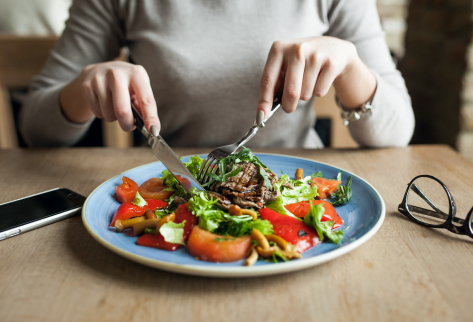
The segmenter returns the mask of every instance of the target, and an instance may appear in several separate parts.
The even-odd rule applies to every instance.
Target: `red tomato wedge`
[[[166,242],[163,236],[159,234],[146,234],[137,239],[137,243],[141,246],[151,247],[170,251],[174,251],[182,245],[173,243]],[[183,238],[186,243],[193,228],[197,222],[197,218],[187,209],[187,203],[180,206],[176,212],[176,217],[174,223],[180,223],[186,221],[184,228]]]
[[[163,185],[163,180],[158,178],[151,178],[143,183],[139,188],[139,192],[141,196],[145,199],[157,199],[162,200],[170,198],[173,193],[172,191],[164,191],[168,187]]]
[[[315,184],[317,187],[317,191],[319,195],[318,198],[323,199],[325,199],[329,197],[329,195],[337,191],[338,187],[341,183],[341,181],[334,180],[316,177],[312,178],[312,183],[311,185]]]
[[[337,214],[335,209],[332,204],[326,201],[320,200],[313,200],[313,205],[322,204],[325,210],[324,216],[323,214],[321,221],[334,221],[333,229],[340,228],[343,224],[343,219]],[[310,206],[309,201],[302,201],[300,202],[287,205],[283,206],[295,216],[303,218],[308,214],[310,210]]]
[[[149,199],[145,199],[148,205],[141,207],[135,205],[130,202],[126,202],[121,205],[120,206],[114,216],[110,225],[110,226],[114,226],[116,220],[121,219],[119,220],[124,220],[129,219],[133,217],[138,217],[144,214],[147,209],[154,210],[157,208],[161,208],[166,207],[167,203],[161,200]]]
[[[176,179],[178,180],[180,184],[184,186],[188,191],[191,187],[192,186],[190,181],[186,178],[179,175],[176,175]]]
[[[251,236],[244,236],[236,238],[229,236],[222,236],[214,234],[195,226],[191,232],[187,246],[189,252],[192,256],[197,257],[201,260],[213,262],[234,262],[245,258],[251,243]]]
[[[116,187],[116,194],[117,200],[121,203],[128,202],[132,202],[135,197],[136,193],[138,190],[138,185],[132,180],[127,177],[124,176],[122,179],[123,183],[119,186]]]
[[[321,242],[315,229],[307,225],[298,219],[285,215],[280,214],[268,208],[261,208],[259,211],[263,219],[270,221],[276,234],[288,242],[296,245],[298,253],[301,253],[314,246],[321,243]]]
[[[153,234],[149,233],[151,234],[144,234],[143,236],[139,237],[137,241],[138,245],[143,246],[156,248],[170,251],[174,251],[178,249],[181,245],[180,244],[170,243],[166,242],[163,236],[159,234]]]

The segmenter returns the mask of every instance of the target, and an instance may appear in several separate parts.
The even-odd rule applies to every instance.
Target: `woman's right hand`
[[[147,130],[150,131],[150,125],[155,124],[161,128],[157,112],[157,106],[152,91],[148,74],[143,67],[124,62],[113,61],[86,66],[80,76],[66,86],[61,92],[60,97],[61,107],[65,115],[73,123],[83,123],[94,115],[99,118],[103,118],[109,122],[117,120],[124,131],[132,131],[134,127],[134,119],[131,110],[131,100],[141,113]]]

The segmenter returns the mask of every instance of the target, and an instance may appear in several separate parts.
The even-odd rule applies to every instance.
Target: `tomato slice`
[[[176,175],[176,178],[182,186],[184,186],[188,191],[191,187],[191,182],[186,178],[179,175]]]
[[[163,185],[163,180],[158,178],[151,178],[142,184],[139,188],[139,192],[142,197],[146,199],[157,199],[162,200],[170,198],[173,193],[172,191],[164,191],[167,187]]]
[[[297,251],[301,253],[312,247],[321,243],[321,242],[315,229],[307,225],[298,219],[285,215],[280,214],[268,208],[261,208],[259,211],[263,219],[270,221],[276,234],[292,244],[296,245]]]
[[[163,236],[159,234],[146,234],[137,239],[137,243],[142,246],[144,246],[167,250],[170,251],[174,251],[182,245],[173,243],[166,242]],[[184,230],[183,237],[185,243],[188,240],[192,230],[197,222],[197,217],[192,214],[192,212],[187,209],[187,203],[180,206],[176,212],[175,223],[181,223],[185,220]]]
[[[174,251],[178,249],[181,245],[180,244],[170,243],[166,242],[163,236],[159,234],[153,234],[149,233],[151,234],[144,234],[143,236],[139,237],[137,241],[138,245],[143,246],[156,248],[170,251]]]
[[[167,203],[161,200],[149,199],[145,199],[148,205],[141,207],[135,205],[130,202],[126,202],[120,205],[111,222],[110,226],[114,226],[116,220],[121,219],[119,220],[124,220],[143,215],[147,209],[154,210],[157,208],[161,208],[166,207]]]
[[[122,179],[123,183],[119,186],[116,187],[116,194],[117,200],[121,203],[128,202],[132,202],[135,197],[136,193],[138,190],[138,185],[132,180],[125,176]]]
[[[322,204],[325,210],[325,212],[322,217],[321,221],[334,221],[334,224],[332,228],[333,230],[342,226],[344,222],[342,218],[337,214],[335,209],[332,204],[326,201],[322,200],[313,200],[313,205]],[[296,216],[302,218],[306,216],[310,210],[310,206],[309,201],[302,201],[298,203],[289,204],[284,206],[286,209]]]
[[[317,187],[317,191],[319,195],[318,198],[323,199],[325,199],[329,197],[329,195],[337,191],[338,187],[341,183],[341,181],[316,177],[312,178],[312,183],[311,185],[315,184]]]
[[[201,260],[213,262],[232,262],[244,259],[251,244],[251,236],[244,236],[236,238],[229,236],[222,236],[214,234],[202,229],[198,226],[195,226],[191,232],[187,246],[188,251],[192,256],[197,257]]]

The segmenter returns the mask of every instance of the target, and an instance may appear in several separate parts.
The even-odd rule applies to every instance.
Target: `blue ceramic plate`
[[[327,242],[314,247],[303,253],[303,258],[282,263],[270,263],[259,261],[252,267],[243,267],[243,261],[228,263],[213,263],[195,260],[183,246],[174,252],[139,246],[136,244],[137,237],[129,237],[113,231],[108,228],[111,219],[120,204],[115,200],[115,188],[120,185],[122,176],[126,176],[132,179],[139,185],[151,177],[158,177],[165,168],[161,162],[154,162],[127,171],[105,182],[93,191],[87,199],[83,207],[82,216],[85,227],[94,238],[105,247],[118,254],[139,263],[160,269],[183,274],[218,277],[247,277],[269,275],[290,272],[321,264],[347,253],[367,241],[379,230],[385,217],[385,206],[382,197],[369,183],[355,175],[351,174],[353,178],[352,189],[353,194],[351,200],[348,204],[335,208],[344,221],[345,236],[339,245]],[[294,177],[296,168],[303,168],[304,174],[308,175],[321,170],[326,178],[335,178],[340,169],[326,164],[307,159],[271,154],[257,154],[261,161],[278,175],[282,172]],[[343,184],[346,184],[349,173],[345,171],[343,177]],[[183,157],[183,161],[188,161],[190,157]]]

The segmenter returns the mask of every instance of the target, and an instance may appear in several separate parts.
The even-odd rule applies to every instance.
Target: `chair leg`
[[[19,146],[16,132],[16,128],[11,104],[7,90],[2,86],[0,86],[0,149],[5,149],[16,148]]]

